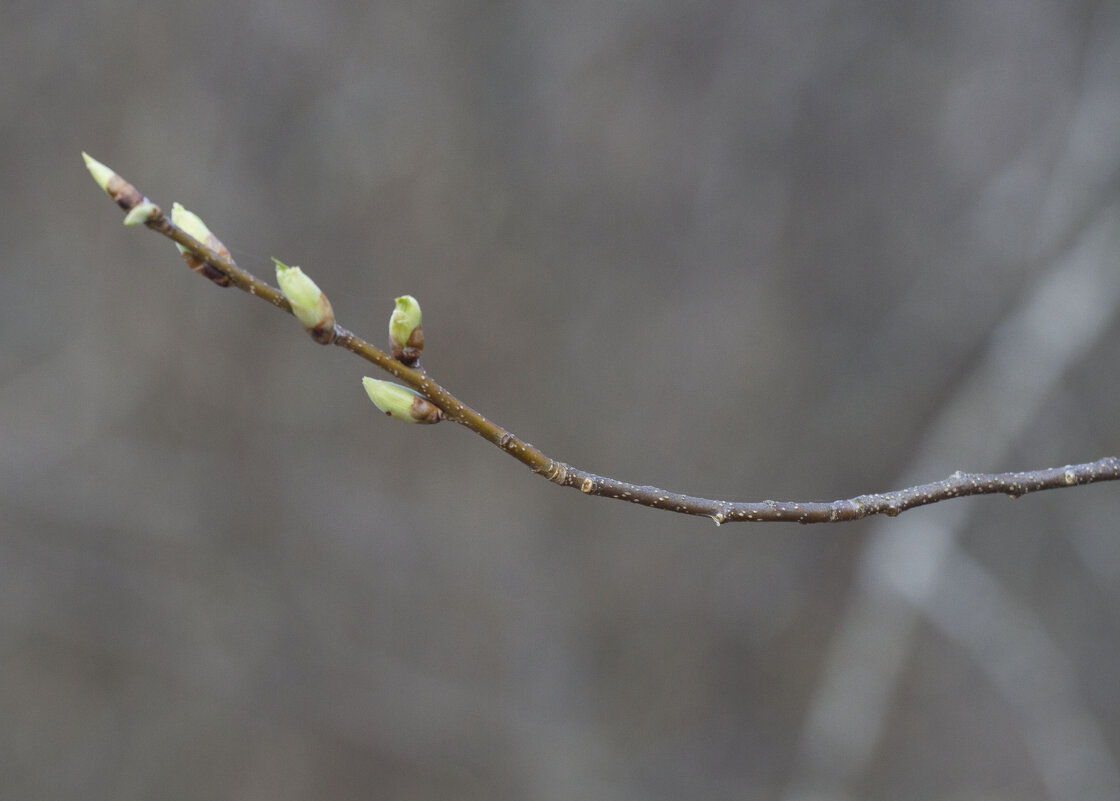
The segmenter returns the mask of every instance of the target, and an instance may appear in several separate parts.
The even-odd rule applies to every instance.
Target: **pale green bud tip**
[[[436,423],[441,417],[441,412],[432,403],[409,388],[387,381],[364,377],[363,385],[370,399],[379,410],[396,419],[413,423]]]
[[[125,226],[135,226],[156,219],[161,213],[160,209],[155,203],[145,200],[130,210],[126,215],[123,222]]]
[[[281,289],[285,296],[293,306],[312,307],[317,305],[321,292],[316,283],[297,266],[288,266],[278,260],[272,259],[276,265],[276,276]]]
[[[108,194],[108,183],[115,173],[112,169],[83,152],[82,155],[87,168],[95,181]]]
[[[202,244],[208,244],[208,238],[212,235],[210,230],[200,217],[177,202],[173,202],[171,217],[173,223],[198,242]],[[180,253],[185,252],[185,248],[181,245],[175,243]]]
[[[328,320],[328,314],[333,322],[333,314],[325,296],[315,282],[310,278],[297,266],[288,266],[273,257],[276,268],[277,281],[282,292],[289,302],[296,317],[309,329],[324,325]]]
[[[396,306],[390,317],[389,332],[392,355],[406,364],[412,365],[417,362],[424,345],[424,340],[421,322],[421,309],[417,300],[411,294],[396,298]]]
[[[390,317],[390,335],[394,340],[402,345],[406,344],[413,331],[421,324],[421,309],[417,300],[409,294],[395,299],[396,306]]]
[[[383,412],[398,419],[415,422],[409,413],[413,401],[417,394],[412,390],[394,383],[365,376],[362,381],[367,394],[376,407]]]
[[[412,295],[405,295],[395,299],[396,306],[392,316],[393,321],[411,328],[421,324],[421,309],[417,300]]]
[[[198,242],[205,244],[211,234],[210,230],[200,217],[187,209],[177,202],[174,202],[172,208],[171,218],[173,223]]]

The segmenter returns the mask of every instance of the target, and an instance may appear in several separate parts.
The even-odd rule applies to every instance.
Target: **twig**
[[[912,508],[963,496],[1001,494],[1014,498],[1037,491],[1090,484],[1100,481],[1120,480],[1120,457],[1106,457],[1093,462],[1022,472],[997,474],[957,472],[942,480],[890,492],[861,495],[849,499],[826,502],[766,501],[754,502],[730,502],[671,492],[649,485],[638,485],[584,471],[545,455],[542,451],[492,422],[444,389],[422,370],[410,367],[331,320],[328,330],[311,331],[314,340],[343,347],[384,370],[437,406],[442,417],[463,425],[552,482],[591,495],[622,500],[659,509],[711,518],[717,524],[738,521],[816,523],[856,520],[878,514],[893,516]],[[292,308],[282,292],[237,266],[219,241],[214,248],[193,238],[127,181],[87,156],[87,165],[100,185],[127,213],[126,224],[143,224],[178,244],[194,268],[221,286],[232,285],[292,314]]]

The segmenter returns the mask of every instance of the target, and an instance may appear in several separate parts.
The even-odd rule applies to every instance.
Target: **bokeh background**
[[[361,389],[364,362],[312,343],[289,316],[190,274],[166,239],[129,228],[82,168],[82,149],[112,166],[165,208],[177,200],[203,216],[244,267],[267,278],[272,254],[306,269],[327,290],[342,324],[381,343],[395,295],[413,293],[424,305],[428,371],[465,401],[553,456],[588,470],[714,498],[830,500],[974,470],[1031,469],[1117,454],[1120,148],[1120,6],[1106,2],[877,3],[816,0],[475,3],[443,0],[88,3],[8,0],[0,29],[0,242],[0,797],[16,799],[911,799],[1107,799],[1120,794],[1120,487],[1105,484],[1026,497],[958,500],[888,519],[825,527],[725,525],[583,496],[545,482],[461,427],[403,427],[375,413]]]

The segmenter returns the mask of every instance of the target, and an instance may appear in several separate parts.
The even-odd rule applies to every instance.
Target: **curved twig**
[[[552,482],[591,495],[621,500],[654,508],[711,518],[716,524],[738,521],[811,523],[849,521],[880,514],[893,516],[915,507],[970,495],[1001,494],[1014,498],[1033,492],[1120,479],[1120,457],[1106,457],[1093,462],[1031,471],[993,474],[957,472],[942,480],[885,493],[868,494],[829,502],[766,501],[734,502],[697,497],[645,485],[638,485],[591,473],[551,458],[537,448],[492,422],[447,391],[422,370],[411,368],[343,327],[333,323],[333,334],[315,336],[316,341],[343,347],[394,376],[439,407],[443,417],[463,425]],[[290,313],[292,308],[280,291],[237,266],[230,257],[194,239],[118,174],[97,182],[130,215],[125,221],[142,224],[174,241],[198,260],[202,274],[222,286],[232,285]]]

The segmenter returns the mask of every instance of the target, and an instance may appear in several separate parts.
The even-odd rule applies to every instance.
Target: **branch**
[[[445,418],[463,425],[548,480],[587,494],[631,502],[649,507],[711,518],[717,524],[738,521],[819,523],[857,520],[877,514],[893,516],[912,508],[963,496],[1003,494],[1013,498],[1043,490],[1084,485],[1101,481],[1120,480],[1120,457],[1106,457],[1094,462],[1031,471],[993,474],[957,472],[942,480],[890,492],[861,495],[849,499],[826,502],[773,501],[735,502],[702,498],[626,482],[585,471],[551,458],[466,405],[415,366],[420,348],[394,345],[392,356],[334,322],[333,312],[318,288],[297,269],[278,264],[278,269],[298,274],[304,288],[318,294],[309,305],[289,300],[293,292],[279,290],[237,266],[224,246],[197,217],[178,206],[171,217],[108,167],[82,154],[97,183],[126,211],[125,225],[142,224],[174,241],[190,267],[220,286],[232,285],[300,318],[315,341],[342,347],[392,375],[419,396],[414,403],[427,401],[437,409],[411,415],[416,422],[434,422]],[[393,416],[407,417],[407,413],[392,412]]]

